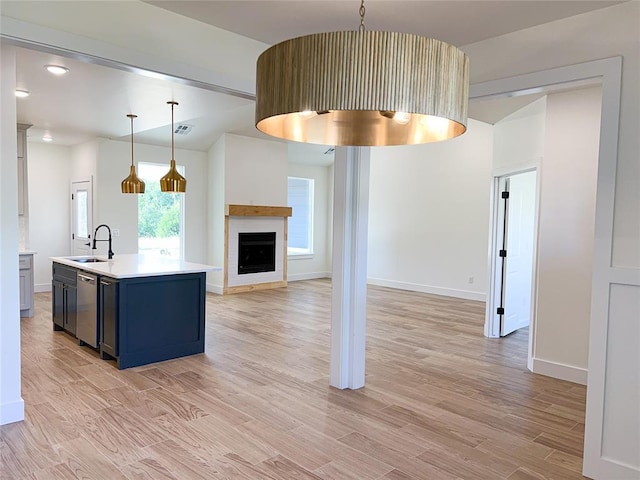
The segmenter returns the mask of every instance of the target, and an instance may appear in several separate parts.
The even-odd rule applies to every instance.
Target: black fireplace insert
[[[239,233],[238,248],[238,275],[245,274],[275,271],[276,267],[275,262],[276,232],[261,232],[259,233]]]

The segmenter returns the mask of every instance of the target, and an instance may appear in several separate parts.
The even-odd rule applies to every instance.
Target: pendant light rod
[[[169,101],[166,103],[171,105],[171,133],[172,131],[171,138],[171,157],[172,161],[175,158],[174,153],[174,106],[179,105],[178,102],[173,101]]]
[[[364,33],[365,29],[364,18],[366,11],[364,3],[364,0],[362,0],[361,3],[359,10],[360,18],[360,22],[359,31]]]
[[[127,114],[127,117],[130,118],[131,126],[131,165],[134,166],[134,137],[133,122],[134,118],[137,118],[137,115],[131,114]]]

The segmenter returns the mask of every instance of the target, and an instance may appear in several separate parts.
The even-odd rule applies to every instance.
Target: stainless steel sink
[[[70,260],[81,263],[89,263],[106,262],[106,260],[99,259],[94,257],[84,257],[80,258],[69,258],[69,260]]]

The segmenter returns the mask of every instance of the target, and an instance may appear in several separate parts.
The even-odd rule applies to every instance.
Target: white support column
[[[0,425],[24,420],[24,404],[21,394],[20,306],[19,301],[19,271],[18,260],[19,240],[17,174],[17,156],[16,103],[14,93],[16,86],[16,57],[15,48],[0,41],[0,96],[2,100],[2,107],[0,115],[0,167],[2,171],[0,178],[0,221],[2,232],[0,239],[0,399]]]
[[[370,154],[370,148],[346,147],[337,147],[335,152],[334,173],[332,306],[330,376],[330,385],[342,389],[356,389],[364,386],[365,374],[366,301],[367,291],[367,244]]]

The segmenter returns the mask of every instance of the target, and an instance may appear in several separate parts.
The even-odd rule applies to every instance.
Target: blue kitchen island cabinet
[[[81,272],[91,273],[97,277],[97,313],[96,317],[100,355],[102,359],[115,359],[118,368],[123,369],[195,354],[203,353],[205,349],[205,336],[206,272],[219,270],[221,268],[175,260],[137,255],[119,255],[110,260],[95,256],[95,260],[87,261],[85,257],[52,257],[54,265],[61,264]]]
[[[99,321],[101,326],[100,341],[100,354],[103,359],[112,358],[116,359],[118,368],[122,369],[204,352],[205,344],[205,321],[206,277],[204,273],[156,276],[117,280],[107,277],[101,277],[100,282]]]

